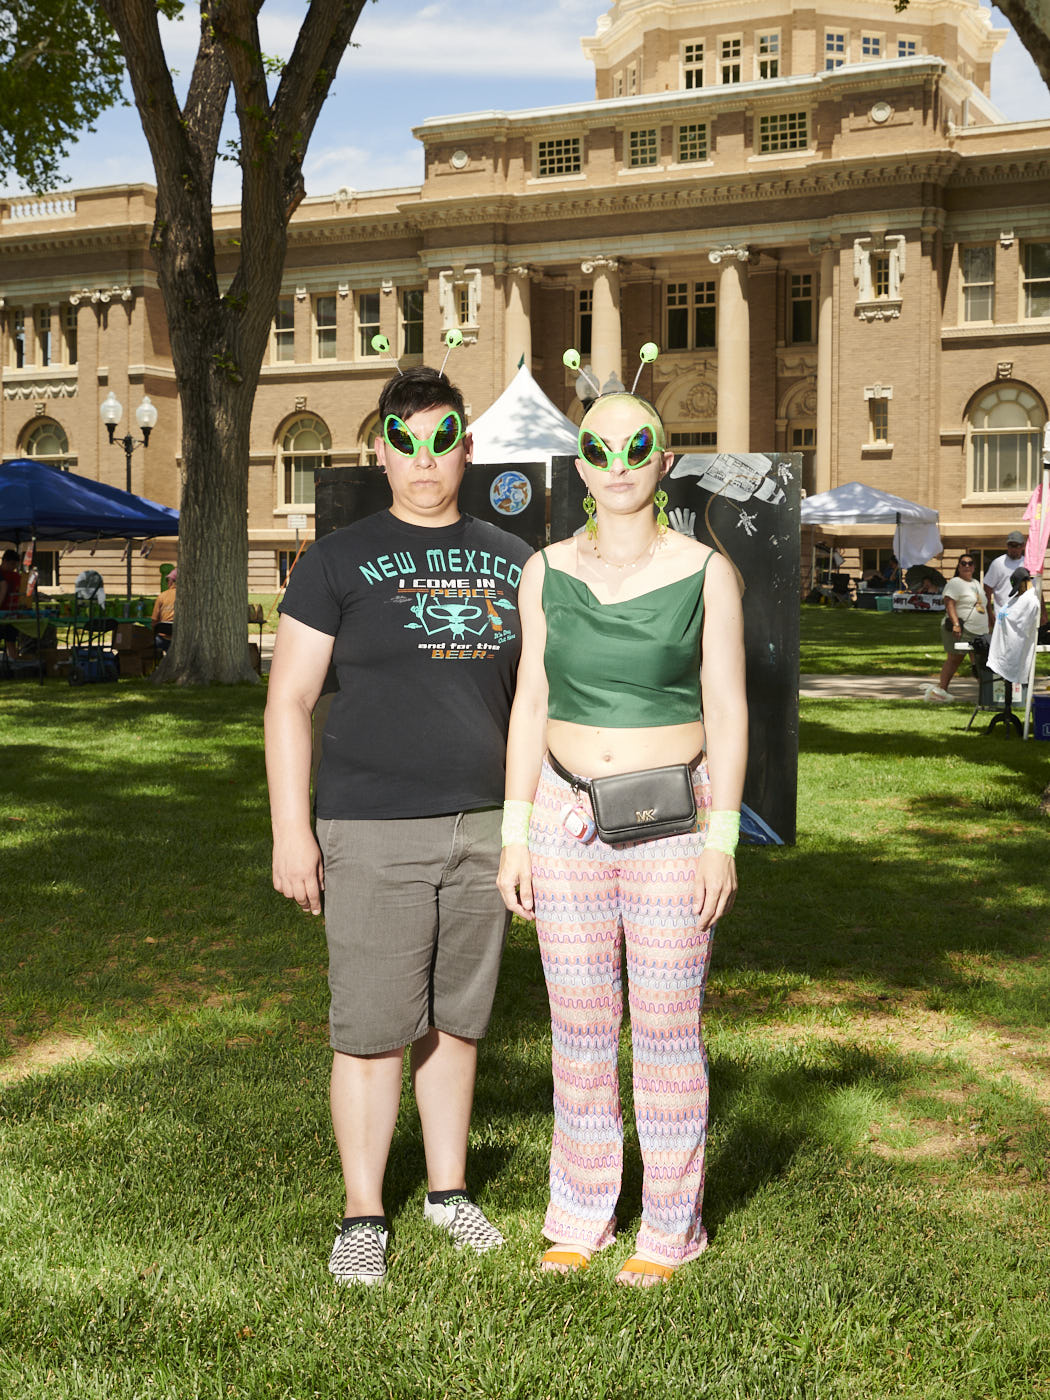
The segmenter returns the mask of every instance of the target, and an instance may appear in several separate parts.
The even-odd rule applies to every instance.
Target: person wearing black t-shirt
[[[389,1231],[382,1200],[384,1174],[399,1107],[404,1049],[410,1045],[412,1083],[421,1119],[429,1188],[423,1214],[459,1247],[485,1252],[504,1241],[466,1191],[466,1153],[479,1039],[487,1028],[509,916],[496,886],[507,730],[520,644],[516,587],[530,548],[514,536],[459,512],[458,493],[471,450],[462,397],[442,373],[423,367],[393,377],[381,393],[376,453],[391,489],[392,507],[320,539],[300,558],[281,605],[266,711],[266,754],[274,839],[273,886],[313,914],[324,912],[329,955],[332,1118],[346,1186],[345,1211],[328,1264],[342,1283],[374,1283],[385,1275]],[[316,836],[310,820],[311,716],[331,664],[340,684],[327,715],[316,785]]]

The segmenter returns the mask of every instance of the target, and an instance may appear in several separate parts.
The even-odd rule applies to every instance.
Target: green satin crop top
[[[548,683],[548,718],[608,728],[644,728],[695,722],[701,718],[700,665],[704,578],[708,560],[698,572],[629,600],[601,603],[586,583],[564,572],[549,568],[545,551],[542,598],[546,624],[545,666]]]

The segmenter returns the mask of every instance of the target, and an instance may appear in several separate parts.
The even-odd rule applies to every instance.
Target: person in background
[[[166,651],[171,642],[176,602],[176,588],[178,569],[173,567],[167,575],[167,588],[159,594],[155,602],[152,613],[152,623],[155,641],[160,650]]]
[[[21,587],[18,556],[16,550],[8,549],[3,552],[0,562],[0,613],[16,611]],[[16,628],[8,624],[0,623],[0,639],[5,645],[8,656],[13,659],[17,651],[18,635]]]
[[[1014,571],[1022,565],[1026,541],[1025,535],[1018,531],[1011,531],[1006,538],[1006,552],[993,560],[985,571],[983,585],[992,627],[994,627],[996,611],[1007,605],[1011,596],[1011,578]]]
[[[937,685],[929,684],[924,687],[923,700],[933,703],[950,703],[954,698],[949,692],[949,686],[967,652],[956,650],[956,643],[968,642],[973,646],[988,635],[989,627],[988,609],[982,590],[975,577],[975,560],[972,554],[964,553],[959,559],[954,577],[945,584],[942,595],[945,603],[945,614],[941,623],[941,641],[946,655]]]

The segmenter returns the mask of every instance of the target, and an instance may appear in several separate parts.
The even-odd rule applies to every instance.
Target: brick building
[[[595,98],[567,106],[429,118],[415,132],[426,153],[422,186],[308,197],[293,217],[282,293],[255,404],[250,461],[250,587],[274,589],[300,536],[311,537],[314,467],[370,461],[377,395],[391,365],[371,351],[372,334],[385,332],[405,363],[435,362],[444,330],[458,325],[467,342],[450,367],[476,417],[502,390],[522,355],[551,399],[577,420],[580,407],[560,354],[575,344],[601,379],[633,376],[639,344],[652,338],[663,353],[639,384],[660,409],[676,447],[802,451],[810,492],[857,479],[939,508],[948,567],[961,548],[998,550],[1035,485],[1050,386],[1050,121],[1004,122],[988,98],[991,61],[1003,37],[976,0],[914,0],[898,15],[891,0],[838,0],[825,11],[793,0],[616,0],[583,45],[595,68]],[[161,413],[148,450],[133,455],[132,489],[170,505],[179,502],[179,416],[163,310],[148,249],[155,197],[150,186],[123,186],[0,203],[0,299],[2,306],[0,452],[60,459],[81,473],[124,485],[125,455],[107,442],[98,404],[112,388],[129,418],[145,392]],[[872,566],[890,541],[876,532],[852,539],[846,564]],[[238,209],[215,209],[218,248],[234,254]],[[150,589],[168,545],[136,565],[136,585]],[[120,551],[98,550],[94,560],[118,588]]]

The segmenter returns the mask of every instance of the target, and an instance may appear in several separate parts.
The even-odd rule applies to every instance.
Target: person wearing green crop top
[[[707,1061],[701,1032],[701,1010],[715,924],[733,905],[736,889],[735,846],[748,748],[741,597],[736,575],[724,556],[666,526],[659,484],[673,463],[656,410],[629,394],[600,397],[583,419],[577,468],[586,491],[587,530],[547,548],[525,565],[518,594],[523,646],[510,724],[500,890],[510,910],[536,922],[551,1009],[554,1122],[543,1268],[564,1273],[587,1268],[593,1254],[614,1243],[624,1146],[616,1060],[622,1011],[621,944],[626,945],[636,1118],[644,1171],[641,1220],[632,1252],[616,1276],[618,1283],[643,1287],[669,1279],[707,1246],[701,1217],[708,1104]],[[614,846],[595,833],[587,783],[601,777],[683,763],[690,767],[697,808],[695,831]]]

